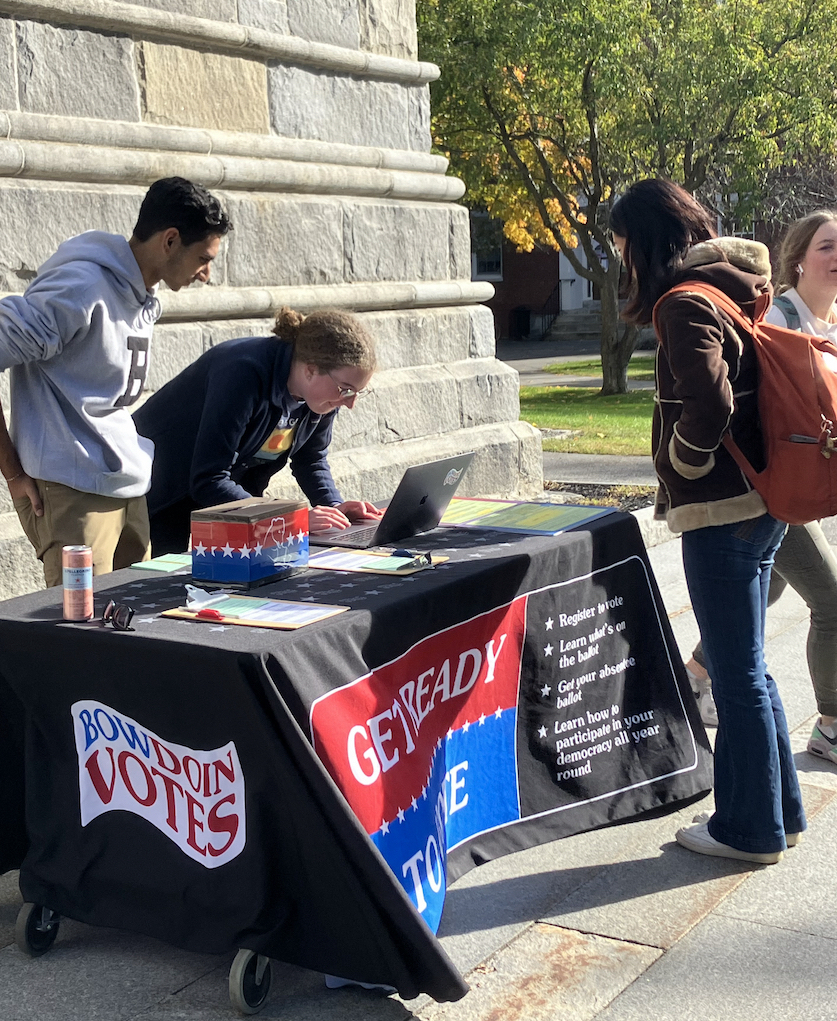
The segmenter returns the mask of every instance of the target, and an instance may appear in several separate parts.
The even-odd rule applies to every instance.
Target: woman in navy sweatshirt
[[[307,316],[283,307],[277,314],[273,337],[236,339],[214,346],[149,398],[134,415],[138,432],[156,444],[148,502],[153,555],[184,551],[188,548],[191,510],[263,494],[271,477],[290,461],[292,472],[311,505],[310,532],[346,526],[352,521],[380,517],[380,511],[365,501],[344,502],[333,481],[326,457],[338,408],[350,407],[365,394],[375,366],[374,342],[359,320],[351,314],[335,311],[318,311]]]

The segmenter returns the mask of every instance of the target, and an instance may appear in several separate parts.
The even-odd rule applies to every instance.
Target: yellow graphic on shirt
[[[256,456],[261,459],[274,460],[291,448],[297,423],[295,421],[292,425],[279,427],[275,430],[262,446]]]

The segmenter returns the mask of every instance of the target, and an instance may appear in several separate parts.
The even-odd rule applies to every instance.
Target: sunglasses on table
[[[135,612],[133,607],[110,600],[105,607],[102,614],[101,621],[103,626],[110,624],[116,631],[134,631],[135,629],[130,626]]]

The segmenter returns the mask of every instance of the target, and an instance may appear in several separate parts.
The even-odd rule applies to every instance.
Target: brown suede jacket
[[[655,468],[660,482],[655,517],[665,518],[671,530],[679,532],[754,518],[766,513],[766,506],[721,443],[728,431],[757,470],[764,468],[764,457],[756,398],[757,378],[756,355],[749,335],[737,331],[730,319],[704,297],[679,294],[661,298],[657,313],[656,400],[652,437]],[[746,314],[753,315],[755,299],[770,289],[770,266],[767,248],[759,243],[736,238],[719,238],[693,246],[675,283],[700,280],[717,287],[738,303]]]

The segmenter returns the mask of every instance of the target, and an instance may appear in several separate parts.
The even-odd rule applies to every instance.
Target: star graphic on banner
[[[551,644],[547,644],[544,648],[544,656],[552,656],[553,651],[553,647]]]
[[[383,835],[387,835],[389,831],[389,823],[385,820],[383,820],[380,829]]]
[[[257,542],[253,549],[253,553],[258,557],[264,548],[263,545]]]
[[[483,726],[486,718],[484,714],[480,714],[479,721],[478,720],[479,726]]]
[[[539,738],[546,738],[547,734],[547,729],[545,726],[541,726],[538,731]]]
[[[405,819],[405,813],[400,807],[397,813],[397,817],[400,823],[403,823]]]
[[[496,719],[500,719],[502,715],[502,708],[498,706],[496,710],[495,711],[494,715]]]
[[[545,626],[546,630],[553,630],[554,621],[550,616],[545,622]]]
[[[413,811],[416,811],[418,807],[417,799],[414,796],[412,800],[412,805]]]
[[[470,727],[470,722],[466,720],[466,722],[464,723],[462,728],[463,732],[467,733]]]
[[[453,733],[452,729],[449,729],[446,736],[447,736],[447,740],[451,740],[453,735]]]
[[[541,692],[543,697],[548,697],[551,691],[551,686],[545,684],[541,690]]]
[[[442,745],[442,739],[443,738],[439,737],[436,744],[436,751],[440,750]],[[453,732],[448,732],[451,733]]]
[[[231,559],[234,548],[230,546],[228,541],[227,543],[222,549],[223,554],[225,558],[230,557]]]
[[[251,549],[246,544],[241,547],[239,552],[242,559],[246,558],[249,559],[250,557]]]
[[[422,790],[422,792],[421,796],[423,800],[427,800],[427,783],[426,783]]]
[[[205,556],[207,548],[201,541],[193,550],[194,553],[199,556]]]

